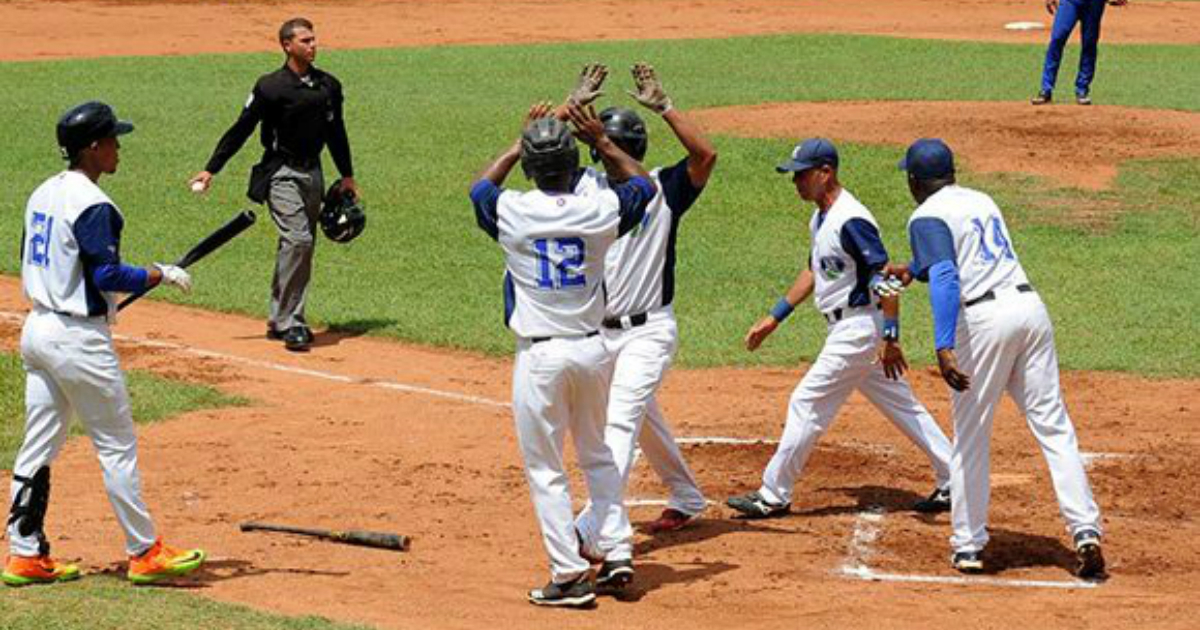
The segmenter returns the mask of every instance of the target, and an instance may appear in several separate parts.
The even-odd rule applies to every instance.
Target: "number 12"
[[[539,268],[538,288],[554,290],[573,287],[586,286],[586,275],[578,272],[585,259],[585,243],[582,238],[571,237],[552,239],[534,239],[534,245],[538,252]],[[552,265],[550,255],[552,242],[555,253],[560,254],[560,259]]]

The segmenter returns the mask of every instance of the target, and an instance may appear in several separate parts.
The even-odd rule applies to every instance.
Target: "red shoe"
[[[24,586],[34,584],[42,584],[74,580],[80,578],[80,571],[76,565],[60,563],[47,556],[32,557],[10,556],[0,579],[9,586]]]
[[[130,559],[127,577],[133,584],[150,584],[185,575],[199,568],[207,556],[204,551],[197,549],[186,551],[167,546],[160,537],[152,547],[140,555]]]
[[[690,515],[674,508],[667,508],[661,514],[658,519],[649,524],[648,529],[651,534],[656,534],[677,531],[684,528],[699,519],[699,513]]]

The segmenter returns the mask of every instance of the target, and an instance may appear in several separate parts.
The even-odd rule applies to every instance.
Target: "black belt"
[[[964,302],[964,307],[970,307],[985,302],[993,300],[996,298],[996,294],[994,290],[990,290],[973,299]],[[1025,283],[1015,286],[1016,290],[1023,293],[1034,292],[1034,288],[1030,284]]]
[[[862,307],[849,307],[844,309],[840,307],[823,314],[828,323],[832,324],[840,321],[853,310],[868,308],[866,305]],[[877,309],[882,309],[882,304],[876,304],[873,306]]]
[[[291,168],[308,170],[319,167],[321,163],[319,156],[311,157],[282,156],[283,163]]]
[[[602,323],[603,327],[609,329],[622,329],[626,327],[623,324],[624,317],[610,317],[604,319]],[[637,327],[645,324],[648,320],[648,316],[645,312],[628,316],[629,328]]]
[[[530,343],[535,344],[540,343],[551,340],[556,338],[556,337],[544,336],[546,337],[534,337],[530,338]],[[599,334],[599,331],[592,331],[582,336],[582,338],[588,338],[593,337]],[[562,337],[557,337],[557,338],[564,338]]]

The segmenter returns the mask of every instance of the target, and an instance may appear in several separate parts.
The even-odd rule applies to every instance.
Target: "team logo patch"
[[[843,276],[846,269],[846,265],[845,261],[838,257],[834,256],[826,256],[819,259],[819,265],[822,273],[828,280],[835,280]]]

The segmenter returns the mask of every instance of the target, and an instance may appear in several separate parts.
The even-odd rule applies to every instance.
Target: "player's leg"
[[[1080,11],[1081,47],[1080,64],[1075,86],[1076,94],[1081,103],[1090,103],[1088,97],[1090,90],[1090,86],[1094,77],[1098,54],[1098,44],[1100,37],[1102,18],[1107,4],[1106,0],[1086,0]]]
[[[554,340],[536,344],[520,341],[515,360],[513,376],[513,406],[516,429],[532,500],[550,562],[553,582],[563,584],[573,581],[588,571],[591,565],[579,555],[579,542],[574,530],[572,504],[562,454],[569,417],[568,398],[564,375],[565,357],[553,351]]]
[[[611,385],[609,389],[605,441],[611,449],[623,482],[627,483],[635,452],[649,404],[658,390],[676,350],[675,322],[669,318],[648,322],[640,327],[620,332],[620,339],[609,347],[615,350]]]
[[[668,509],[676,510],[690,518],[699,515],[707,507],[707,502],[694,475],[685,461],[656,397],[650,400],[646,409],[646,418],[639,436],[639,444],[647,461],[662,481],[669,489]]]
[[[878,409],[911,441],[927,456],[934,470],[937,490],[948,489],[950,478],[950,460],[952,448],[950,441],[930,413],[916,398],[908,381],[902,377],[897,380],[888,379],[880,365],[864,379],[861,390],[868,400]]]
[[[870,367],[875,335],[874,323],[870,317],[855,317],[832,326],[824,347],[790,397],[785,428],[780,443],[766,468],[757,494],[767,506],[778,506],[774,511],[785,511],[790,504],[794,486],[819,438],[828,430],[841,406],[862,381]],[[730,506],[746,513],[731,502]]]
[[[1072,536],[1085,531],[1101,532],[1100,513],[1088,481],[1075,430],[1062,396],[1053,328],[1045,307],[1034,294],[1023,298],[1037,303],[1030,308],[1027,331],[1028,343],[1023,353],[1018,357],[1009,391],[1024,414],[1047,462],[1062,515]]]
[[[1054,89],[1065,46],[1068,41],[1076,23],[1079,19],[1080,3],[1087,0],[1062,0],[1055,14],[1051,31],[1051,35],[1046,52],[1041,87],[1042,94],[1050,94]]]
[[[44,468],[48,468],[57,456],[67,437],[72,410],[70,404],[49,373],[30,366],[26,363],[26,419],[24,440],[14,460],[10,497],[12,501],[7,531],[10,551],[13,555],[27,557],[43,555],[44,532],[42,528],[43,509],[36,504],[47,502],[49,498],[48,488],[34,488],[36,475]],[[17,509],[26,510],[32,502],[37,513],[16,519],[14,513]],[[31,519],[23,523],[22,518]]]
[[[970,388],[964,392],[952,392],[952,410],[955,434],[951,459],[952,535],[950,541],[956,555],[955,566],[969,572],[983,568],[978,556],[988,542],[987,517],[990,500],[990,444],[992,423],[998,403],[1010,380],[1015,356],[1011,341],[1011,324],[1005,320],[1002,307],[994,301],[970,307],[961,318],[956,347],[956,353],[961,370],[971,378]],[[972,561],[961,565],[957,559],[960,554],[975,555]]]
[[[284,165],[272,177],[268,205],[279,234],[272,286],[272,294],[269,326],[275,331],[284,334],[295,327],[306,327],[304,312],[307,289],[311,276],[315,237],[316,216],[319,211],[319,198],[320,172],[295,169]]]

